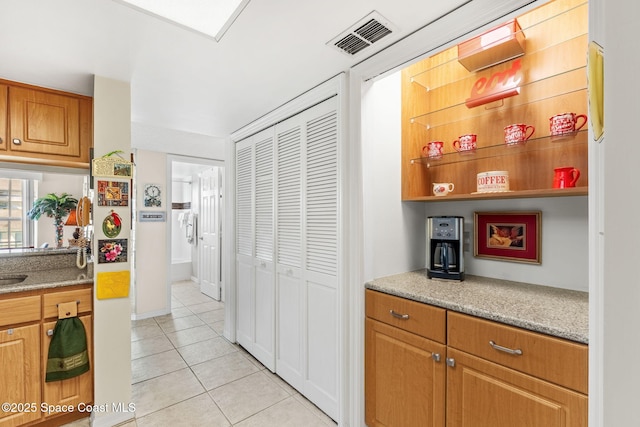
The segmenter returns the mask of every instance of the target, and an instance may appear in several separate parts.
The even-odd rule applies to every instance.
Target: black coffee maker
[[[440,278],[464,281],[463,238],[463,230],[464,218],[456,216],[427,217],[427,276],[430,278]]]

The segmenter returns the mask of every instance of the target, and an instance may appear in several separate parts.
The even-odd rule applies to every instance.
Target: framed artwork
[[[474,228],[475,232],[474,247],[474,256],[481,258],[488,258],[508,261],[541,264],[541,211],[533,212],[474,212]]]
[[[128,206],[129,198],[129,182],[107,181],[98,180],[97,185],[97,192],[98,196],[97,200],[98,206]]]
[[[98,263],[112,263],[127,262],[128,254],[128,243],[127,239],[106,239],[102,240],[98,240]]]
[[[102,157],[100,158],[93,159],[91,167],[91,174],[96,177],[130,178],[133,176],[133,163],[117,157]]]
[[[144,207],[162,207],[162,187],[158,184],[145,184],[144,189]]]

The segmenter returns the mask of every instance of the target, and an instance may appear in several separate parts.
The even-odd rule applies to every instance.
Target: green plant
[[[62,247],[63,241],[63,223],[62,218],[68,214],[71,210],[76,208],[78,200],[67,193],[63,193],[59,196],[54,193],[49,193],[46,196],[36,199],[32,208],[27,213],[27,217],[33,220],[37,220],[43,215],[53,218],[56,232],[56,245],[58,248]]]

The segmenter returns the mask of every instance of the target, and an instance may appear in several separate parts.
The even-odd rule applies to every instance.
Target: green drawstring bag
[[[69,379],[85,373],[90,370],[86,334],[84,326],[81,320],[77,317],[70,317],[72,318],[59,319],[55,326],[53,336],[49,347],[45,381],[48,382]]]

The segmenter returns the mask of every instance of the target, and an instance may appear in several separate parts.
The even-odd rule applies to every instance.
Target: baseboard
[[[121,412],[109,413],[105,415],[96,416],[96,412],[91,413],[90,421],[91,427],[111,427],[120,425],[134,420],[135,416],[134,412]]]
[[[168,309],[164,309],[151,312],[141,313],[143,314],[133,313],[131,315],[131,320],[140,320],[154,317],[166,315],[171,313],[171,309],[170,308]]]

